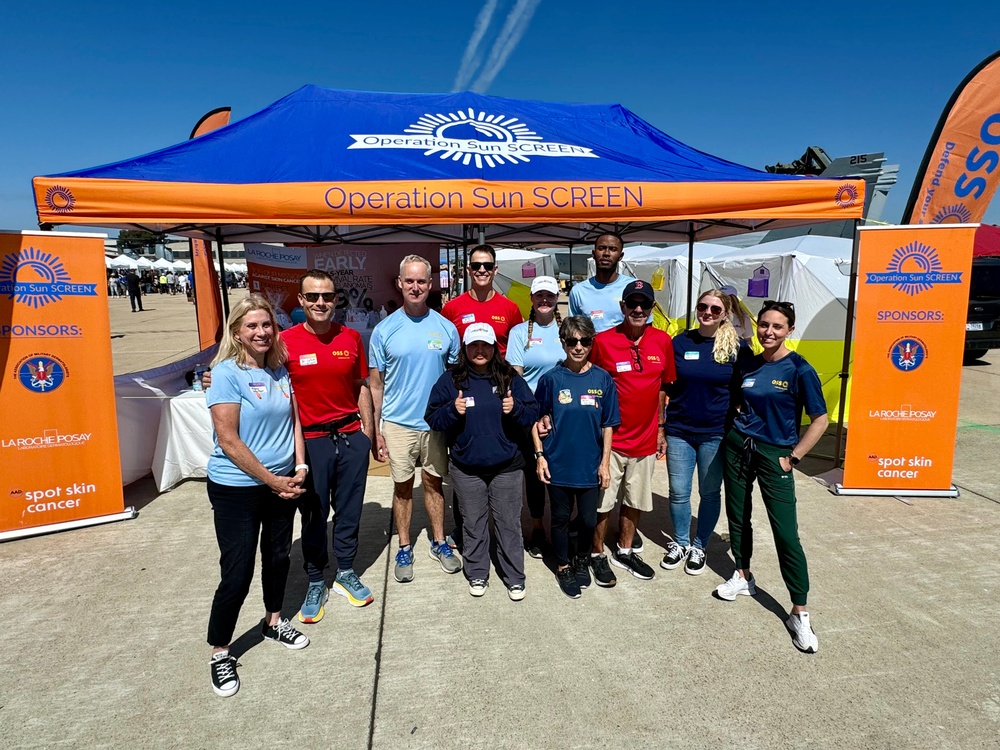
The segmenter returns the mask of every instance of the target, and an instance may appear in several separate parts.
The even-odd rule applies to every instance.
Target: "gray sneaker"
[[[400,548],[397,553],[395,560],[394,576],[396,581],[402,583],[411,582],[414,576],[413,569],[413,550],[411,545],[409,549],[404,549]]]
[[[431,557],[439,562],[442,568],[446,573],[453,574],[459,572],[463,566],[461,559],[456,555],[450,546],[445,540],[440,542],[431,542],[429,549],[429,553]]]

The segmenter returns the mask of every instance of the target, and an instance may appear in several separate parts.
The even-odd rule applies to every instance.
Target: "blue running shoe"
[[[412,545],[407,549],[400,548],[397,553],[395,560],[394,576],[396,581],[402,583],[411,582],[413,579],[413,554]]]
[[[363,584],[352,568],[348,570],[339,570],[336,575],[332,590],[348,599],[349,603],[356,607],[363,607],[373,602],[373,597],[370,589]]]
[[[457,556],[445,540],[440,542],[432,542],[429,549],[430,556],[439,562],[442,568],[446,573],[453,574],[459,572],[463,567],[461,559]]]
[[[325,613],[324,604],[327,602],[329,594],[324,582],[321,581],[317,582],[310,582],[305,599],[298,614],[298,618],[300,622],[310,624],[318,622],[322,619]]]

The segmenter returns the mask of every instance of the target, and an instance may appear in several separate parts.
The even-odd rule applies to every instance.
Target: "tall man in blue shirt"
[[[403,295],[403,306],[380,322],[373,331],[370,343],[370,386],[374,403],[375,442],[373,452],[378,460],[388,459],[394,484],[393,511],[399,542],[394,574],[397,581],[403,583],[413,580],[413,550],[410,538],[413,487],[416,467],[421,466],[425,505],[430,523],[430,556],[438,561],[445,572],[457,573],[463,564],[447,544],[444,529],[444,501],[442,493],[442,478],[447,472],[447,450],[443,433],[432,432],[423,415],[431,389],[448,365],[457,361],[460,344],[457,330],[453,324],[428,306],[427,301],[431,288],[431,264],[421,256],[409,255],[401,262],[397,285]]]
[[[596,266],[595,275],[573,286],[569,296],[569,315],[586,315],[590,317],[597,333],[613,328],[625,320],[620,304],[625,287],[636,279],[618,272],[619,265],[624,253],[623,241],[617,234],[607,233],[597,238],[593,251],[593,257]]]

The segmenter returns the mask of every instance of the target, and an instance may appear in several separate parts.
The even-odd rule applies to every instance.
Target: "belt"
[[[339,420],[302,427],[303,432],[327,432],[332,437],[341,432],[342,429],[360,420],[360,414],[356,412]]]

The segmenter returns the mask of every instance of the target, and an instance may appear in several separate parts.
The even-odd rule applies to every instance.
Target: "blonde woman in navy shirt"
[[[815,446],[828,424],[827,409],[817,372],[804,358],[786,347],[787,336],[794,330],[795,312],[791,302],[764,301],[758,318],[757,335],[764,352],[741,364],[734,386],[738,388],[738,414],[725,440],[725,472],[726,504],[731,544],[736,570],[731,578],[715,589],[721,599],[732,601],[741,595],[756,595],[755,580],[750,570],[753,542],[751,519],[751,497],[753,481],[757,482],[774,537],[780,570],[792,602],[791,614],[785,622],[796,647],[806,653],[818,652],[818,640],[811,626],[806,604],[809,587],[808,567],[798,534],[793,467]],[[802,411],[809,415],[811,423],[800,439],[799,426]]]
[[[724,458],[721,446],[731,405],[731,385],[737,360],[752,357],[751,349],[741,339],[732,322],[733,311],[731,297],[718,289],[710,289],[699,297],[696,308],[698,328],[680,333],[673,340],[677,378],[668,389],[669,400],[664,431],[667,439],[668,494],[675,538],[668,543],[660,568],[671,570],[683,565],[687,574],[699,576],[705,569],[707,545],[720,516]],[[700,500],[696,533],[693,542],[690,537],[692,515],[690,497],[694,472],[697,467]]]

